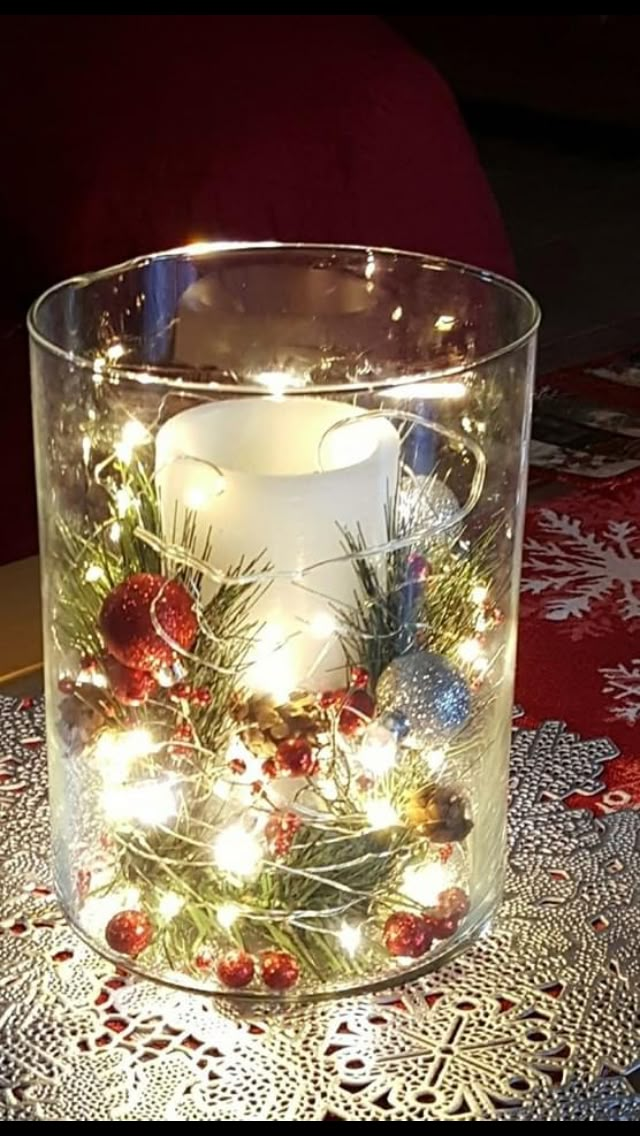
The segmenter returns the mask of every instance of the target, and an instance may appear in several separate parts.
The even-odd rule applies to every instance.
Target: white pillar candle
[[[196,525],[192,551],[201,558],[208,538],[210,547],[208,562],[223,573],[262,555],[275,577],[252,609],[251,618],[261,625],[242,682],[250,690],[270,692],[279,699],[296,689],[325,690],[344,682],[344,654],[336,632],[335,610],[353,604],[358,585],[353,563],[344,557],[340,527],[363,534],[368,548],[383,545],[387,539],[386,508],[396,491],[400,439],[390,422],[347,404],[320,398],[293,397],[286,399],[249,397],[207,403],[178,414],[160,428],[156,446],[156,472],[161,501],[162,530],[167,541],[180,543],[187,509],[195,511]],[[202,598],[204,603],[215,593],[215,583],[205,580]]]

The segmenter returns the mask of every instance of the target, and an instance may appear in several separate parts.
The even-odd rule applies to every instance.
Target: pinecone
[[[254,695],[244,702],[236,700],[231,709],[232,715],[241,728],[243,742],[260,759],[274,758],[279,743],[288,738],[304,737],[312,747],[318,745],[318,734],[327,728],[326,713],[321,708],[315,695],[296,691],[287,703],[278,705],[270,695]]]
[[[453,787],[441,787],[427,786],[416,793],[409,803],[407,810],[407,820],[434,843],[462,842],[471,831],[473,826],[467,800],[461,791]]]
[[[95,687],[90,684],[82,684],[77,687],[75,692],[62,699],[59,705],[60,727],[64,734],[68,743],[86,744],[95,733],[105,716],[111,716],[111,709],[101,692]]]

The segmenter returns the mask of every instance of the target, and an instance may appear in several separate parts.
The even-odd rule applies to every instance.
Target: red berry
[[[100,624],[108,651],[122,664],[133,669],[150,671],[155,673],[172,666],[175,658],[174,643],[178,649],[188,650],[193,646],[198,630],[198,623],[191,596],[179,581],[148,573],[138,573],[130,576],[111,591],[104,602],[100,616]],[[157,626],[163,634],[158,634]]]
[[[152,922],[143,911],[128,910],[120,912],[113,916],[107,925],[105,932],[105,938],[109,947],[116,952],[130,956],[135,957],[149,946],[153,938],[154,930]]]
[[[237,989],[247,986],[253,980],[255,968],[252,956],[241,950],[233,950],[218,960],[216,971],[220,982],[227,987]]]
[[[173,736],[174,739],[185,740],[191,740],[193,737],[193,727],[187,722],[182,722],[175,730]]]
[[[351,688],[366,688],[369,683],[369,674],[366,668],[358,665],[351,667],[349,674],[349,684]]]
[[[454,916],[445,917],[435,916],[425,913],[424,920],[430,928],[434,939],[443,940],[453,936],[459,925],[459,919]]]
[[[190,700],[192,694],[192,689],[189,683],[183,682],[178,682],[171,688],[170,697],[172,701]]]
[[[281,859],[288,854],[295,836],[302,824],[301,818],[295,813],[290,811],[277,811],[272,814],[265,827],[265,834],[272,854]]]
[[[212,970],[215,962],[214,956],[212,952],[208,947],[202,947],[194,958],[193,963],[194,968],[203,973],[206,973]]]
[[[389,954],[395,957],[419,958],[429,950],[433,939],[433,933],[428,923],[421,917],[408,912],[394,912],[387,920],[384,929],[384,940],[386,948]]]
[[[341,733],[346,736],[350,736],[358,732],[365,727],[372,718],[375,711],[375,704],[373,699],[366,690],[358,688],[347,694],[341,709],[338,723]]]
[[[443,918],[457,918],[459,921],[465,917],[469,910],[469,899],[465,892],[460,887],[451,887],[441,892],[438,897],[437,904],[437,909],[438,917]]]
[[[311,776],[317,771],[318,763],[307,740],[301,737],[286,738],[279,743],[274,760],[276,775],[292,777]]]
[[[122,705],[139,705],[145,702],[148,697],[155,693],[158,684],[153,675],[147,671],[128,668],[112,657],[106,657],[104,665],[113,695]]]
[[[261,973],[263,982],[272,990],[281,992],[290,989],[298,980],[300,972],[299,966],[295,958],[288,951],[266,951],[261,957]]]
[[[246,771],[246,762],[241,758],[233,758],[229,764],[229,768],[231,772],[237,775],[243,775]]]
[[[319,700],[321,708],[326,709],[332,707],[341,702],[344,698],[346,693],[343,689],[338,690],[331,690],[323,692],[320,696]]]
[[[212,697],[211,692],[205,688],[198,688],[193,691],[191,695],[191,700],[197,707],[205,707],[211,704]]]

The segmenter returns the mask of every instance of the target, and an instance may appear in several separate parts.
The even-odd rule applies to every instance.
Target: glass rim
[[[320,254],[353,253],[418,261],[434,271],[450,271],[461,277],[468,276],[515,296],[528,310],[527,326],[519,336],[476,358],[446,367],[425,368],[423,373],[381,378],[371,376],[358,380],[327,384],[292,384],[281,392],[287,396],[310,396],[314,390],[341,394],[398,388],[453,379],[519,350],[534,338],[540,325],[541,311],[539,304],[523,286],[501,274],[453,259],[383,246],[331,243],[259,241],[201,241],[149,254],[143,254],[105,268],[64,279],[45,290],[31,305],[27,314],[27,328],[31,340],[48,353],[82,370],[97,373],[97,358],[67,350],[38,328],[39,313],[51,299],[71,288],[86,287],[159,261],[204,258],[224,253],[281,252],[310,252]],[[101,360],[99,372],[102,379],[163,387],[171,391],[265,396],[271,392],[258,382],[225,383],[212,378],[198,381],[184,378],[188,373],[204,377],[215,368],[176,364],[126,366],[105,358]]]

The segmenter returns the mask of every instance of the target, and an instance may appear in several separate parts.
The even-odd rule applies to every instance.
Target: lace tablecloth
[[[199,996],[185,995],[130,978],[90,951],[65,924],[50,888],[43,709],[40,702],[2,698],[0,702],[0,1114],[4,1120],[360,1120],[639,1120],[640,1106],[629,1072],[640,1051],[640,962],[637,949],[640,930],[640,819],[634,810],[599,816],[586,809],[568,809],[564,801],[577,790],[588,797],[601,791],[604,765],[618,752],[608,739],[582,740],[555,720],[529,730],[516,715],[513,743],[510,865],[505,903],[492,933],[440,973],[388,994],[253,1016]]]

